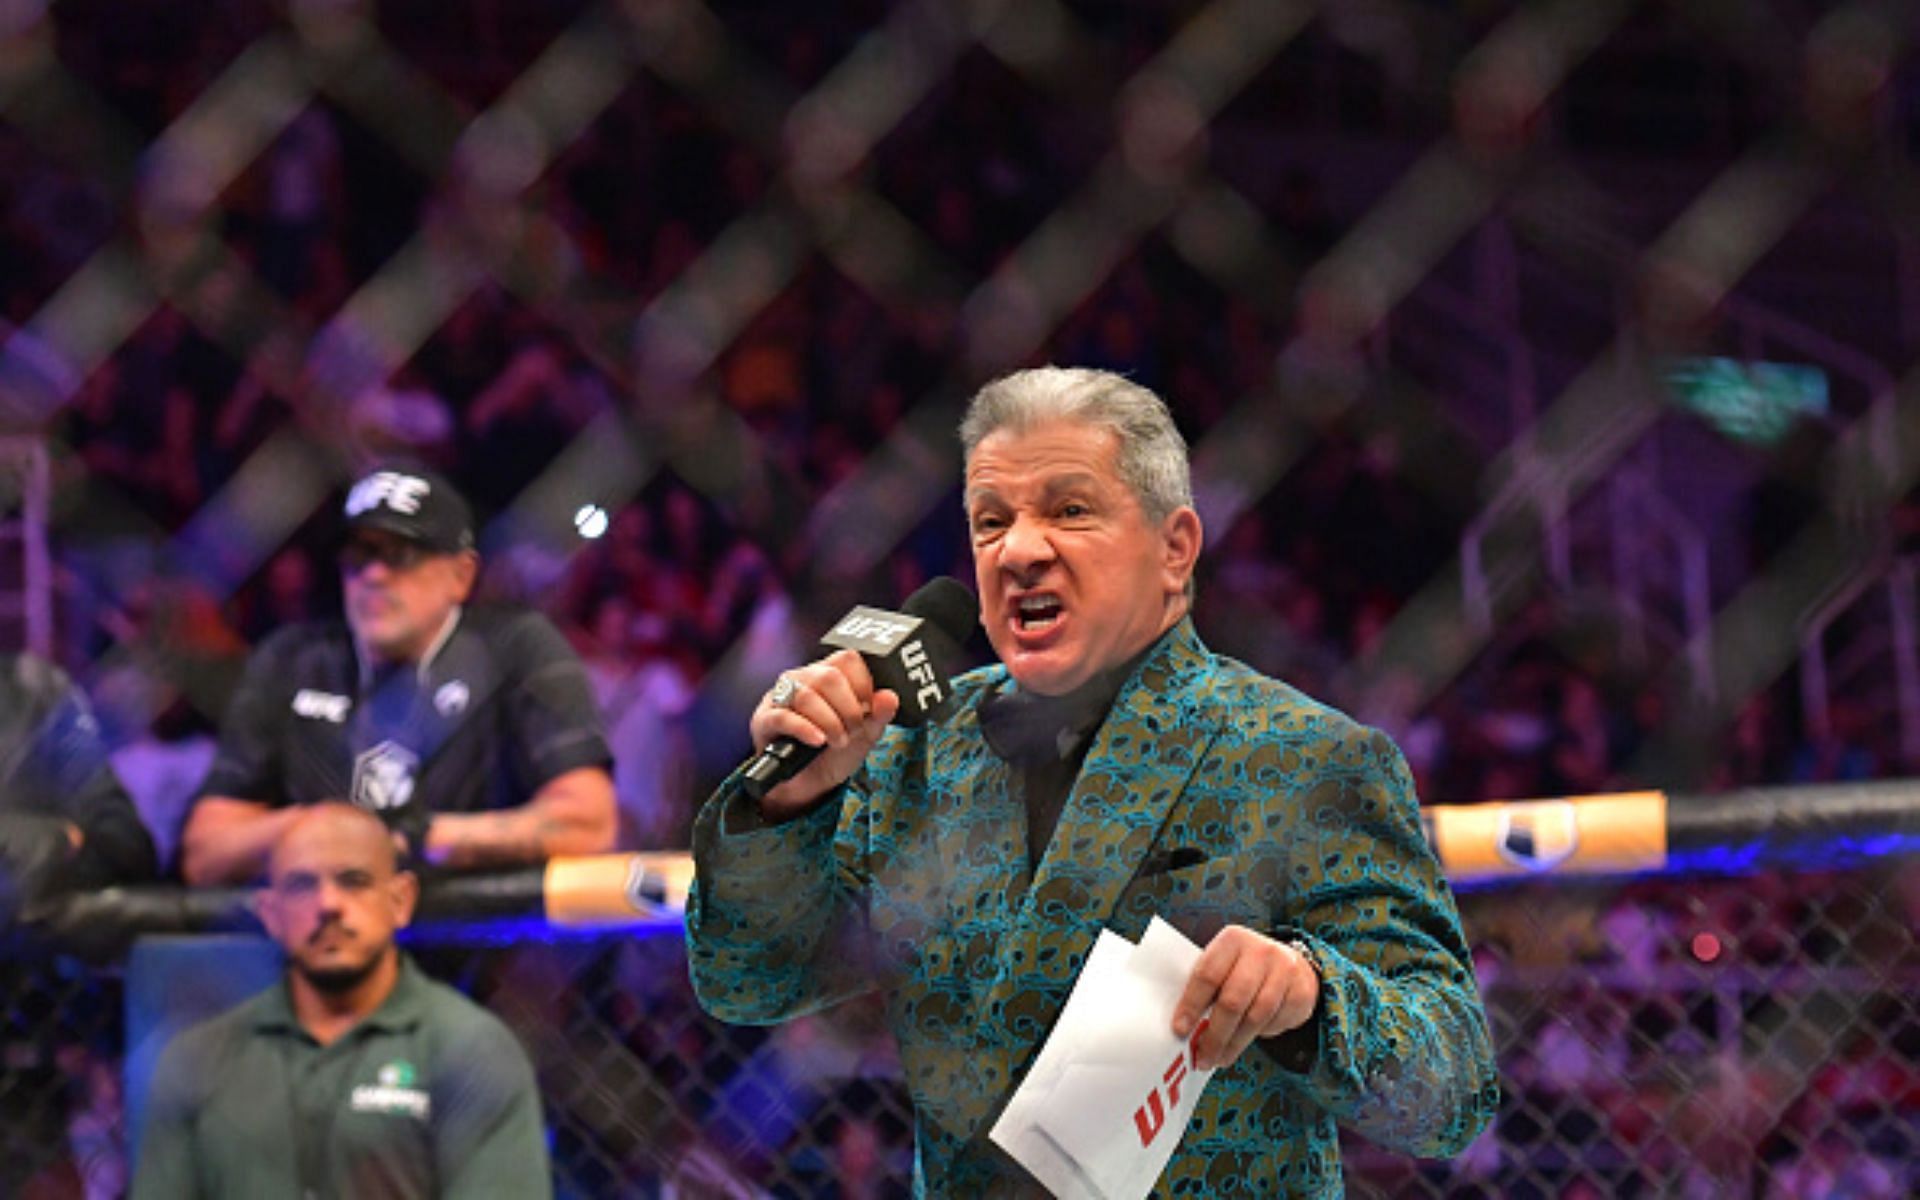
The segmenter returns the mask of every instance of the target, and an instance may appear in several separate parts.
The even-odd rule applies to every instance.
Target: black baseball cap
[[[357,481],[348,492],[344,507],[348,534],[367,528],[391,533],[440,553],[458,553],[474,549],[475,541],[472,513],[468,504],[447,478],[431,470],[409,466],[381,466]]]

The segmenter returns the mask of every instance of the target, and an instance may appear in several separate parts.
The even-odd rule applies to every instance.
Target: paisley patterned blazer
[[[1408,1155],[1458,1153],[1490,1119],[1499,1096],[1487,1027],[1451,892],[1422,834],[1410,778],[1387,737],[1235,661],[1211,654],[1185,621],[1162,638],[1123,687],[1091,746],[1038,870],[1029,873],[1025,813],[1012,769],[987,749],[976,714],[981,699],[1011,684],[1001,665],[956,680],[957,714],[943,725],[889,732],[839,798],[791,822],[770,827],[730,781],[702,807],[693,837],[697,874],[687,925],[693,981],[704,1007],[723,1020],[772,1024],[875,988],[883,989],[916,1112],[916,1194],[943,1197],[1045,1195],[986,1135],[1046,1037],[1102,926],[1136,940],[1156,912],[1201,945],[1228,922],[1304,942],[1323,977],[1316,1043],[1299,1056],[1260,1042],[1215,1076],[1154,1194],[1160,1196],[1330,1196],[1343,1193],[1336,1123]]]

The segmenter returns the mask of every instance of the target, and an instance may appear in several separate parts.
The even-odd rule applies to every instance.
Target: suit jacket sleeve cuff
[[[1327,1109],[1338,1114],[1350,1110],[1383,1082],[1378,1078],[1366,1078],[1364,1047],[1367,1031],[1357,1027],[1354,987],[1363,985],[1354,977],[1364,972],[1323,940],[1289,931],[1282,939],[1304,943],[1321,981],[1314,1016],[1301,1028],[1261,1044],[1273,1043],[1268,1052],[1294,1077],[1295,1084]]]
[[[781,1020],[858,990],[861,965],[852,949],[863,931],[858,907],[837,886],[834,848],[841,806],[827,802],[782,825],[757,822],[758,805],[729,782],[708,799],[696,819],[693,840],[695,876],[687,907],[688,964],[696,993],[707,1011],[730,1022],[760,1024]]]
[[[771,819],[764,814],[760,804],[747,795],[739,785],[737,770],[716,792],[708,807],[716,808],[719,832],[728,837],[747,835],[784,826],[821,819],[820,814],[826,812],[834,815],[827,823],[830,829],[837,819],[848,787],[844,784],[824,793],[808,808],[779,820]]]

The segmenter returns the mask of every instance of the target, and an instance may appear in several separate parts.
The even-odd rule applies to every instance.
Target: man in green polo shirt
[[[394,944],[394,931],[410,921],[419,888],[413,875],[399,870],[391,834],[376,817],[345,804],[324,804],[305,811],[276,844],[257,906],[263,923],[289,959],[283,982],[235,1009],[183,1032],[163,1053],[154,1076],[133,1190],[135,1200],[284,1197],[332,1200],[397,1197],[549,1197],[551,1184],[538,1092],[526,1053],[502,1022],[454,990],[427,978]]]

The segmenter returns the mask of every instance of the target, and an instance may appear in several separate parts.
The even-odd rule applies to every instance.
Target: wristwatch
[[[1312,949],[1304,939],[1296,936],[1286,940],[1284,944],[1305,959],[1313,969],[1317,978],[1323,978],[1319,963]]]
[[[1291,1072],[1304,1075],[1312,1070],[1318,1056],[1320,1033],[1319,1021],[1324,999],[1324,975],[1314,951],[1304,939],[1296,936],[1283,939],[1283,944],[1305,959],[1313,969],[1318,983],[1314,1009],[1301,1025],[1259,1042],[1282,1067]]]
[[[1322,1007],[1322,994],[1325,982],[1324,973],[1314,950],[1303,938],[1296,936],[1286,940],[1285,944],[1303,958],[1312,969],[1316,977],[1316,996],[1314,1008],[1304,1025],[1311,1026],[1317,1018]]]

